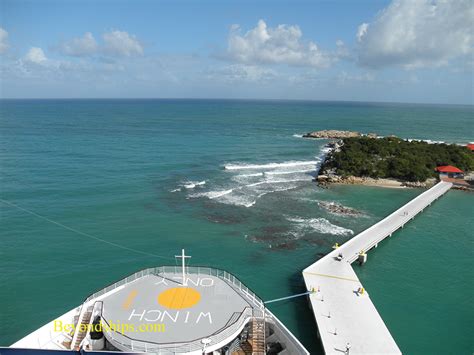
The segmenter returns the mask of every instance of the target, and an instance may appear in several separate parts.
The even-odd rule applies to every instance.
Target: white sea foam
[[[296,138],[303,138],[303,134],[293,134],[292,136]]]
[[[265,174],[262,172],[258,173],[250,174],[244,174],[238,175],[235,177],[253,177],[262,176]]]
[[[287,217],[288,221],[295,223],[297,229],[298,229],[302,232],[309,230],[324,234],[340,235],[345,236],[354,234],[353,230],[338,226],[333,224],[324,218],[298,218]]]
[[[237,186],[230,189],[195,193],[188,196],[194,198],[201,197],[205,197],[222,203],[240,206],[249,207],[254,206],[257,200],[263,196],[271,193],[293,189],[299,186],[298,182],[307,182],[307,179],[293,179],[289,180],[266,180],[255,183]]]
[[[206,184],[206,181],[198,181],[200,182],[193,181],[189,181],[181,185],[187,189],[193,189],[197,186],[201,186]]]
[[[177,192],[181,191],[181,188],[177,188],[169,191],[171,192],[174,193],[172,192]]]
[[[301,166],[308,165],[315,165],[320,161],[289,161],[285,162],[279,163],[255,164],[228,164],[223,167],[227,170],[231,170],[258,169],[273,169],[285,167]]]
[[[405,139],[409,142],[414,142],[412,141],[420,142],[424,142],[430,144],[444,144],[447,142],[443,141],[439,141],[427,139],[413,139],[409,138],[411,139]]]
[[[226,195],[232,193],[234,189],[227,189],[229,190],[212,191],[200,193],[195,194],[190,197],[206,197],[210,199],[215,199]]]
[[[263,174],[268,175],[282,175],[293,174],[310,172],[314,172],[315,171],[315,167],[311,169],[293,170],[288,171],[282,170],[284,171],[272,171],[266,172]]]
[[[254,206],[259,199],[264,196],[272,193],[285,191],[293,189],[298,186],[294,184],[288,184],[290,185],[281,186],[267,190],[256,195],[238,195],[230,194],[224,197],[224,199],[222,202],[235,205],[240,205],[248,208]]]
[[[270,180],[261,181],[259,182],[245,185],[245,187],[253,187],[261,185],[270,184],[293,183],[291,182],[306,182],[311,180],[307,178],[303,179],[296,179]]]
[[[187,196],[192,198],[203,197],[217,201],[221,203],[249,207],[254,206],[259,198],[272,193],[294,189],[312,180],[311,172],[316,172],[319,163],[321,162],[324,151],[322,150],[320,155],[311,160],[297,161],[293,160],[289,161],[272,162],[259,164],[257,163],[250,164],[238,162],[226,164],[224,167],[227,172],[223,173],[231,179],[217,186],[213,186],[212,182],[206,185],[211,185],[209,191],[191,192]]]

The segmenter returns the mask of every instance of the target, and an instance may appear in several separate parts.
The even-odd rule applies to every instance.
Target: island
[[[431,143],[415,140],[405,140],[394,136],[379,138],[363,134],[356,136],[352,136],[328,143],[330,150],[320,168],[317,180],[322,186],[334,183],[343,184],[353,184],[376,185],[390,187],[428,187],[433,185],[440,176],[436,169],[440,166],[454,166],[465,172],[474,171],[474,154],[463,145],[438,143]]]

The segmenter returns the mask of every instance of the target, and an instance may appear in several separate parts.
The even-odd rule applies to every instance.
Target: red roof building
[[[474,144],[467,144],[467,148],[471,150],[472,151],[474,151]]]
[[[458,173],[462,174],[463,172],[463,171],[453,166],[449,165],[445,166],[438,166],[435,170],[441,173]]]

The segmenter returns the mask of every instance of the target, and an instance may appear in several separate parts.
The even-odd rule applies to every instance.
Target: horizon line
[[[355,103],[395,104],[427,105],[459,106],[474,106],[474,103],[447,103],[425,102],[413,102],[391,101],[375,101],[353,100],[340,100],[330,99],[326,100],[322,99],[293,99],[271,98],[209,98],[187,97],[95,97],[97,98],[89,97],[31,97],[27,97],[23,98],[19,97],[0,97],[0,101],[5,100],[14,100],[18,101],[35,100],[39,101],[42,100],[115,100],[183,100],[208,101],[212,100],[231,101],[276,101],[299,102],[316,102]]]

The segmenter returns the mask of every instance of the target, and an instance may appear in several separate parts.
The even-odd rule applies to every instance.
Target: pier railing
[[[397,223],[393,224],[393,223],[386,227],[378,237],[371,240],[368,244],[364,246],[363,250],[357,250],[354,254],[347,256],[347,261],[351,263],[357,260],[360,251],[366,252],[372,248],[387,237],[391,235],[415,217],[426,208],[425,204],[418,207],[413,207],[413,209],[408,209],[412,206],[416,206],[417,202],[424,199],[428,199],[428,205],[435,201],[451,188],[451,184],[439,183],[437,185],[419,195],[397,210],[359,234],[341,246],[340,251],[347,248],[358,239],[363,238],[363,235],[371,233],[374,229],[379,228],[386,222],[392,219],[396,215],[400,215],[406,211],[408,213]]]

